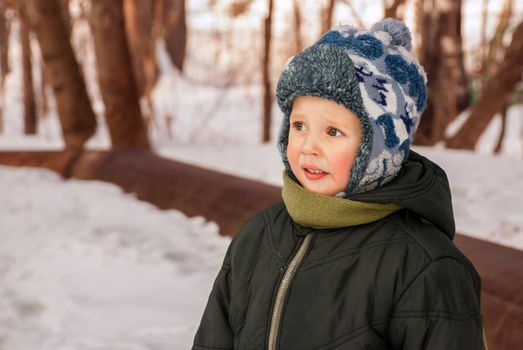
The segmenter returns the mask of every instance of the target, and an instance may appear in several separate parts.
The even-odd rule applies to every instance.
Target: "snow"
[[[0,192],[2,196],[2,209],[0,213],[0,301],[0,348],[21,350],[38,349],[97,349],[186,349],[190,347],[214,278],[218,271],[230,239],[218,235],[218,225],[201,217],[188,218],[177,210],[162,211],[150,204],[139,200],[114,185],[96,181],[64,180],[53,172],[40,169],[12,168],[0,166]]]

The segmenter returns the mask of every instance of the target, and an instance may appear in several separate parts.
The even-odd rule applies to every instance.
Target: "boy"
[[[292,58],[282,73],[277,88],[278,103],[284,115],[278,143],[284,166],[283,202],[261,212],[248,221],[231,242],[222,267],[216,279],[194,341],[193,350],[214,349],[287,350],[366,349],[396,349],[469,350],[484,349],[480,308],[480,279],[473,266],[452,243],[455,229],[448,181],[443,170],[427,159],[408,150],[426,102],[426,77],[418,62],[410,54],[411,42],[409,30],[401,21],[386,18],[368,32],[342,25],[329,31],[315,44]]]

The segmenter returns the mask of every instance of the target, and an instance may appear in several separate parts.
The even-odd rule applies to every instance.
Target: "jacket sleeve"
[[[485,350],[483,332],[482,317],[480,311],[480,280],[478,275],[466,269],[462,263],[455,259],[447,257],[432,262],[419,273],[401,295],[394,306],[389,325],[389,339],[393,349],[412,350],[464,350]]]
[[[192,350],[229,350],[234,348],[233,339],[234,341],[233,331],[230,325],[229,316],[231,303],[230,292],[230,284],[232,276],[231,265],[231,252],[234,239],[229,246],[221,268],[215,280],[197,332],[194,339]]]

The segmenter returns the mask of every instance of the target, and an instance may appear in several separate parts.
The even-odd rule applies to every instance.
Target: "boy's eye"
[[[301,122],[293,122],[293,126],[296,130],[301,131],[303,128],[303,123]]]
[[[341,131],[335,128],[330,128],[328,132],[329,135],[332,136],[341,136],[344,134]]]

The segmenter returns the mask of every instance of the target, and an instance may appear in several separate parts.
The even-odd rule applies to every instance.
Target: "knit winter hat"
[[[333,28],[319,39],[316,43],[290,58],[279,79],[276,91],[278,104],[284,115],[278,138],[278,148],[287,172],[293,174],[287,157],[287,149],[290,124],[289,119],[294,98],[301,95],[315,96],[328,99],[344,106],[356,115],[361,123],[362,137],[345,191],[341,196],[372,190],[392,180],[399,172],[403,163],[407,160],[410,145],[426,103],[426,76],[422,67],[410,53],[411,45],[410,31],[402,21],[389,18],[375,24],[369,32],[350,26],[344,25]]]

